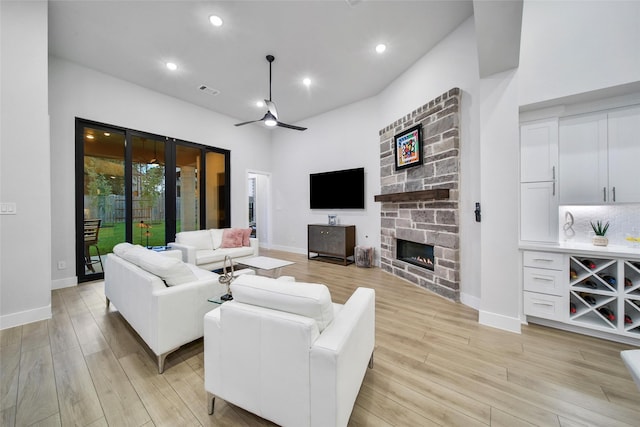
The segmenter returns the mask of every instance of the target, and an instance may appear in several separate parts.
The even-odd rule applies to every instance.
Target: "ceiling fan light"
[[[375,49],[377,53],[381,54],[382,53],[386,50],[386,45],[384,44],[378,44]]]
[[[272,118],[268,118],[264,120],[264,124],[269,127],[273,127],[277,125],[277,121]]]
[[[209,18],[210,23],[214,26],[217,27],[218,27],[222,26],[223,22],[221,18],[220,17],[215,15],[211,15]]]

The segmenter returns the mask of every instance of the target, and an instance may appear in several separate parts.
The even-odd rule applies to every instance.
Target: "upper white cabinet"
[[[608,114],[608,144],[610,197],[612,202],[631,203],[640,202],[640,149],[640,105],[635,107],[622,109],[613,111]]]
[[[521,182],[530,182],[555,181],[556,177],[556,170],[558,162],[558,119],[553,119],[521,124],[520,130]]]
[[[560,205],[583,204],[596,204],[640,202],[640,189],[637,184],[638,163],[640,159],[640,106],[633,107],[560,119],[559,127],[559,201]]]

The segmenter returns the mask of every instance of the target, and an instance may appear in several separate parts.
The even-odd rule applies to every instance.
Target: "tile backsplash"
[[[624,205],[582,206],[559,206],[559,242],[566,242],[590,243],[594,234],[590,222],[600,220],[611,223],[606,235],[610,245],[616,245],[640,248],[640,242],[631,242],[626,239],[630,236],[640,239],[640,204],[628,204]],[[573,226],[569,228],[567,222],[567,211],[572,214],[574,221]]]

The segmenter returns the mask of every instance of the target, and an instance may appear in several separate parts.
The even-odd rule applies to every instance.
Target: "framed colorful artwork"
[[[422,138],[421,125],[417,125],[400,133],[394,137],[395,168],[398,170],[423,164],[423,155]]]

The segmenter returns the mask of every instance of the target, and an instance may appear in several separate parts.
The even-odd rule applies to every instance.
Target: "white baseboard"
[[[77,286],[78,282],[77,281],[77,276],[74,276],[66,278],[53,280],[51,288],[52,290],[65,288],[70,287]]]
[[[271,245],[270,249],[299,254],[307,254],[307,252],[305,249],[301,248],[290,247],[277,245]]]
[[[0,330],[35,322],[37,321],[49,319],[52,317],[51,308],[51,304],[43,307],[0,316]]]
[[[460,302],[465,305],[479,311],[481,299],[477,297],[468,294],[462,293],[460,295]]]
[[[510,317],[494,313],[479,310],[479,323],[483,325],[511,332],[517,333],[521,333],[521,322],[520,318]]]

